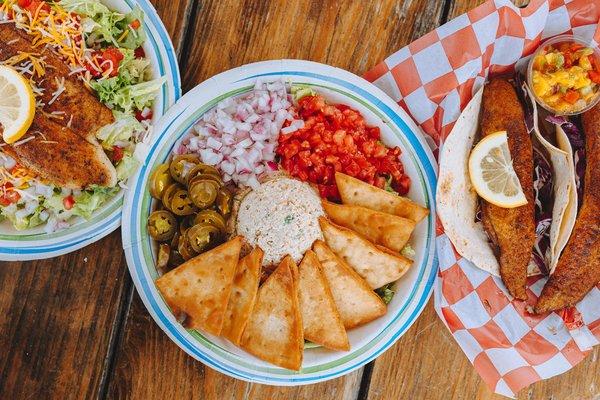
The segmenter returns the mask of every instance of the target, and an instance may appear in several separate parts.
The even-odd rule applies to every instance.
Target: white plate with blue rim
[[[175,343],[190,355],[211,368],[238,379],[257,383],[287,386],[310,384],[339,377],[359,368],[380,355],[391,346],[406,332],[422,311],[428,300],[437,271],[437,261],[434,253],[436,164],[421,131],[404,111],[382,91],[362,78],[343,70],[314,62],[294,60],[278,60],[249,64],[220,74],[202,83],[185,95],[159,122],[144,165],[132,179],[125,200],[122,229],[123,243],[130,272],[139,293],[146,307],[156,322]],[[396,293],[388,307],[386,315],[368,324],[349,331],[351,350],[347,352],[338,352],[320,348],[305,348],[302,369],[298,372],[279,368],[258,359],[236,347],[224,339],[186,328],[179,324],[154,284],[159,275],[156,266],[156,245],[147,233],[147,219],[154,205],[148,190],[149,177],[154,168],[167,160],[184,136],[203,115],[223,99],[244,94],[253,88],[257,79],[268,82],[283,79],[294,84],[309,85],[330,102],[347,104],[361,112],[369,125],[380,126],[383,142],[389,146],[399,146],[402,151],[401,159],[412,183],[408,196],[430,210],[430,215],[417,226],[410,243],[415,251],[414,266],[393,286]]]
[[[95,212],[89,220],[78,218],[69,221],[71,226],[66,229],[51,233],[46,233],[43,226],[21,231],[16,230],[9,221],[0,222],[0,261],[44,259],[54,257],[74,251],[103,238],[120,227],[124,193],[123,189],[120,192]],[[152,4],[147,0],[99,0],[112,10],[128,14],[136,5],[140,7],[144,13],[143,28],[147,37],[143,47],[146,56],[151,62],[154,77],[166,76],[166,83],[155,99],[153,109],[153,124],[155,124],[181,96],[181,82],[177,59],[170,37]]]

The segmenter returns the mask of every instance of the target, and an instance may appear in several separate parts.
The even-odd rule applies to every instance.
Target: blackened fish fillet
[[[600,104],[582,116],[582,121],[586,144],[586,168],[584,184],[583,202],[577,218],[573,232],[560,258],[554,273],[546,284],[538,300],[535,311],[541,313],[556,310],[575,305],[596,285],[600,282]]]
[[[2,150],[12,156],[22,165],[37,175],[42,181],[49,182],[62,187],[74,189],[81,189],[93,185],[112,187],[117,184],[117,175],[115,169],[100,145],[90,143],[66,127],[60,125],[42,114],[37,113],[28,134],[21,140],[25,140],[33,135],[34,139],[18,145],[2,147]]]
[[[506,79],[493,79],[485,87],[483,92],[481,128],[482,137],[500,131],[507,131],[508,144],[513,163],[513,167],[518,177],[528,203],[522,206],[514,208],[501,208],[481,199],[482,221],[485,229],[493,243],[500,267],[500,275],[510,294],[516,298],[523,300],[527,299],[526,288],[527,270],[535,240],[535,218],[533,180],[533,151],[531,139],[526,129],[523,111],[514,88]]]
[[[19,54],[18,52],[37,53],[44,57],[47,65],[45,69],[45,76],[41,78],[36,76],[34,80],[39,88],[43,89],[43,94],[39,99],[46,105],[42,108],[46,113],[57,112],[65,112],[61,119],[56,122],[65,126],[71,121],[70,127],[76,133],[92,143],[96,143],[95,133],[102,127],[114,122],[112,111],[98,100],[75,75],[69,76],[70,70],[62,60],[51,51],[42,47],[35,48],[26,32],[17,29],[13,23],[0,24],[0,62],[8,59]],[[65,91],[50,105],[55,92],[59,89],[59,83],[64,80]]]

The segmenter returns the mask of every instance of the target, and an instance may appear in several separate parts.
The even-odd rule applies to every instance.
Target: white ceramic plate
[[[123,190],[100,208],[95,212],[91,219],[87,220],[80,218],[74,219],[71,226],[67,229],[50,234],[45,233],[43,226],[23,231],[17,231],[8,220],[0,224],[0,261],[43,259],[65,254],[83,247],[100,239],[117,229],[121,222],[121,213],[123,201]],[[166,76],[167,82],[156,98],[153,110],[153,123],[157,122],[175,102],[181,95],[181,83],[176,54],[169,36],[155,9],[148,0],[100,0],[109,7],[125,13],[131,11],[136,4],[144,11],[145,17],[143,26],[148,38],[143,46],[146,56],[150,59],[155,77]]]
[[[128,265],[138,291],[151,315],[172,340],[190,355],[216,370],[239,379],[274,385],[301,385],[327,380],[349,373],[375,358],[392,345],[410,327],[424,307],[431,293],[437,267],[434,251],[435,226],[434,195],[436,184],[436,171],[434,159],[418,128],[398,106],[378,88],[363,79],[341,69],[306,61],[279,60],[251,64],[228,71],[205,81],[183,97],[160,122],[144,166],[132,180],[125,202],[122,234]],[[329,101],[347,104],[359,110],[370,124],[381,127],[383,141],[390,146],[398,145],[403,151],[402,158],[407,174],[413,179],[409,197],[421,204],[425,204],[431,212],[428,218],[420,223],[414,233],[411,242],[417,253],[413,268],[395,286],[396,293],[384,317],[348,332],[352,348],[350,352],[335,352],[320,348],[306,349],[301,372],[296,372],[279,368],[257,359],[222,339],[184,328],[177,322],[155,287],[154,281],[158,276],[155,266],[155,248],[153,242],[146,233],[147,219],[152,207],[152,200],[147,190],[149,175],[157,165],[164,162],[182,137],[204,113],[214,107],[220,100],[246,92],[252,88],[259,77],[267,81],[281,78],[312,86]]]

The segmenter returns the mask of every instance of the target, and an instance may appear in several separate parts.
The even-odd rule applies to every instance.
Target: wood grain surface
[[[121,249],[120,232],[116,232],[97,243],[73,254],[45,261],[0,263],[0,399],[287,399],[496,399],[501,397],[491,394],[435,313],[431,301],[415,325],[384,355],[366,367],[344,377],[317,385],[289,388],[249,384],[218,373],[191,358],[170,341],[152,320],[132,286]],[[215,74],[249,62],[272,59],[295,58],[320,61],[361,74],[399,48],[448,20],[480,4],[481,0],[383,0],[371,1],[327,0],[152,0],[171,35],[179,56],[185,91]],[[519,399],[600,399],[600,347],[577,367],[566,374],[534,385],[519,394]]]

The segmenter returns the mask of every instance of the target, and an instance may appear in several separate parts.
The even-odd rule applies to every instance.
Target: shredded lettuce
[[[386,305],[390,303],[392,299],[395,294],[395,292],[392,288],[393,283],[389,283],[380,288],[374,291],[381,297],[381,298]]]
[[[310,86],[306,85],[292,85],[291,87],[291,91],[292,97],[294,101],[297,101],[306,96],[314,96],[317,94],[316,93]]]
[[[412,260],[413,260],[416,254],[415,250],[412,248],[410,244],[406,244],[401,251],[401,255]]]
[[[86,36],[86,41],[91,45],[98,43],[114,46],[120,48],[135,49],[142,45],[146,37],[143,29],[134,29],[130,25],[133,21],[137,20],[141,23],[144,19],[144,15],[141,9],[137,5],[129,14],[124,14],[117,12],[111,10],[97,0],[62,0],[58,3],[69,12],[74,12],[86,17],[82,22]]]
[[[123,159],[118,163],[116,167],[117,175],[118,179],[122,181],[132,176],[135,171],[139,165],[138,161],[133,155],[129,153],[125,153]]]
[[[98,130],[96,136],[100,141],[103,148],[107,150],[112,150],[116,142],[123,142],[128,141],[140,133],[145,131],[144,127],[136,118],[131,115],[115,112],[115,122],[105,126]]]
[[[121,74],[119,76],[99,81],[92,81],[91,86],[97,93],[100,101],[112,108],[128,114],[132,113],[136,110],[141,110],[146,107],[150,107],[157,92],[166,81],[165,76],[151,81],[133,84],[121,79]]]
[[[82,193],[75,197],[75,204],[71,211],[72,211],[73,215],[77,215],[87,219],[91,218],[92,213],[96,210],[109,199],[115,195],[119,191],[119,187],[111,188],[99,187],[97,186],[81,192]]]

